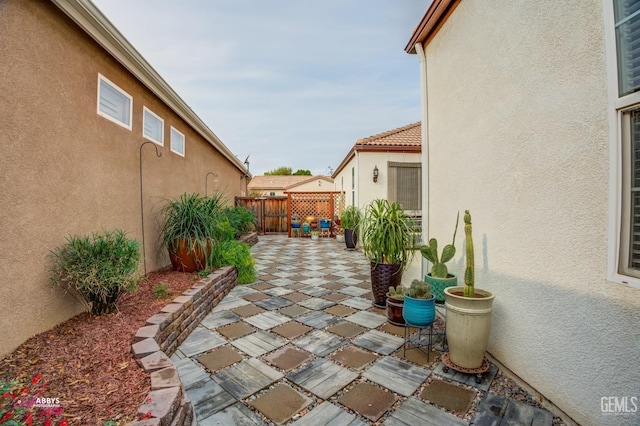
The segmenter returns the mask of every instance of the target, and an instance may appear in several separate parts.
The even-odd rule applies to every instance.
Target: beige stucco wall
[[[315,179],[298,185],[297,185],[286,190],[285,196],[287,192],[319,192],[334,191],[334,183],[323,179]]]
[[[142,112],[145,105],[165,120],[165,146],[159,147],[163,157],[157,158],[152,144],[143,147],[143,178],[147,271],[157,269],[168,264],[166,254],[156,255],[158,238],[155,214],[166,199],[187,192],[205,192],[205,177],[209,170],[218,174],[218,183],[209,177],[209,194],[214,190],[224,191],[230,202],[246,188],[239,171],[148,90],[140,86],[132,76],[54,6],[48,2],[16,0],[0,2],[0,126],[1,131],[0,180],[2,191],[0,202],[0,271],[2,278],[0,308],[0,355],[10,351],[30,336],[48,329],[82,310],[81,306],[71,298],[49,288],[49,251],[64,243],[66,235],[82,235],[105,229],[121,228],[138,240],[142,239],[140,210],[139,147],[145,141],[142,137]],[[133,96],[133,127],[130,131],[96,114],[98,72]],[[186,136],[186,157],[181,157],[169,151],[169,126],[174,126]]]
[[[640,290],[606,281],[609,195],[608,108],[602,2],[593,0],[581,2],[464,0],[426,48],[428,80],[429,196],[428,214],[430,234],[441,240],[449,240],[457,211],[471,210],[473,221],[477,286],[496,293],[489,351],[514,372],[582,424],[639,424],[640,413],[629,416],[602,416],[601,397],[640,396],[640,371],[637,367],[640,354]],[[464,234],[460,232],[457,241],[458,253],[450,269],[459,274],[463,273]]]

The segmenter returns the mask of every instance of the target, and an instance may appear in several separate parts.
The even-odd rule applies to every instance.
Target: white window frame
[[[133,97],[126,92],[117,85],[102,75],[103,74],[98,73],[97,94],[97,114],[129,130],[132,130],[132,121],[133,101]],[[100,107],[101,95],[101,82],[104,82],[110,86],[129,100],[128,124],[119,120],[119,119],[107,113],[102,111]]]
[[[176,154],[185,157],[186,147],[186,140],[185,135],[172,126],[171,125],[170,138],[170,150]],[[176,133],[181,136],[182,140],[182,152],[176,151],[174,148],[174,133]]]
[[[161,146],[164,146],[164,120],[159,116],[145,106],[143,106],[143,122],[142,129],[143,137],[148,140],[153,142]],[[147,135],[145,132],[146,129],[147,113],[149,114],[160,122],[160,140],[154,139],[151,135]]]
[[[605,0],[603,6],[608,90],[609,100],[609,111],[608,115],[609,133],[609,219],[607,281],[623,284],[636,288],[640,288],[640,278],[624,275],[619,272],[618,268],[620,257],[622,205],[622,198],[623,184],[622,180],[623,164],[622,160],[623,134],[622,122],[624,113],[632,109],[640,108],[640,91],[619,98],[618,81],[617,49],[616,42],[614,9],[613,0]]]

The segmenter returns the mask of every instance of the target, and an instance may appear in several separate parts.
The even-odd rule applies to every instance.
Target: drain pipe
[[[419,57],[420,65],[421,103],[421,151],[422,173],[422,235],[423,243],[428,242],[429,230],[429,174],[430,170],[429,163],[428,117],[428,96],[427,73],[427,63],[424,49],[421,43],[415,43],[415,49]],[[422,279],[428,271],[428,262],[423,257],[422,262]]]

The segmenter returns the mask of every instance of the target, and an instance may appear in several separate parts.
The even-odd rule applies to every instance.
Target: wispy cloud
[[[418,59],[402,50],[431,0],[326,0],[315,2],[288,0],[182,0],[92,0],[147,60],[239,158],[251,154],[251,171],[258,174],[281,165],[310,170],[315,173],[326,173],[328,166],[337,166],[357,139],[417,121],[420,116]]]

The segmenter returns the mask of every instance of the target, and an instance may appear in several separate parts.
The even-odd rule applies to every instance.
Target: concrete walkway
[[[262,236],[252,250],[257,261],[258,279],[254,284],[234,288],[183,343],[172,357],[194,407],[199,425],[260,425],[265,423],[307,425],[452,425],[476,424],[489,425],[507,421],[539,425],[552,425],[552,415],[547,411],[503,398],[488,391],[497,371],[494,365],[478,385],[473,377],[444,370],[441,362],[433,362],[440,353],[432,352],[430,358],[417,349],[403,351],[404,329],[388,324],[384,311],[371,306],[369,265],[360,252],[345,251],[344,244],[331,239],[291,239],[281,236]]]

